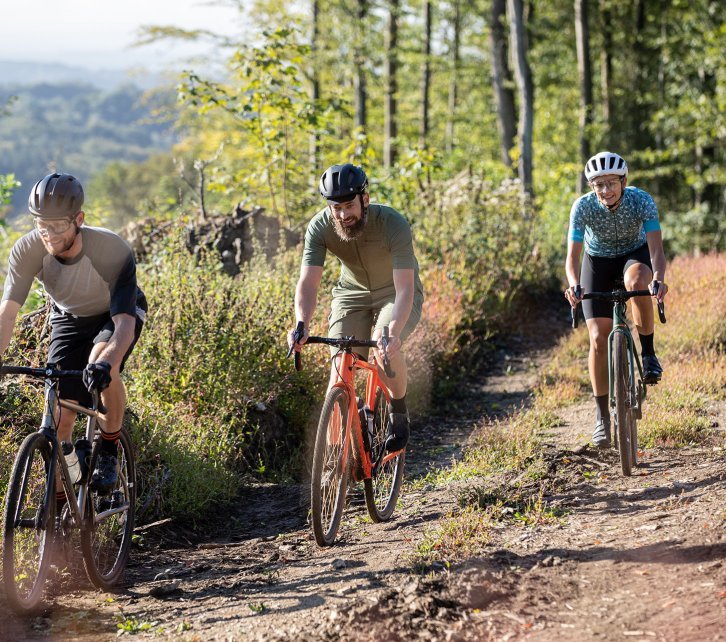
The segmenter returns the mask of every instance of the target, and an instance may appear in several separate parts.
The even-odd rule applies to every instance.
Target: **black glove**
[[[95,389],[100,392],[108,387],[111,382],[111,365],[107,362],[103,361],[99,361],[94,363],[89,363],[84,370],[82,378],[85,386],[91,392]]]

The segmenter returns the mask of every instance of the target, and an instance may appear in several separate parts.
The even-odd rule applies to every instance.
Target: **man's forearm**
[[[391,317],[391,322],[389,328],[390,335],[395,336],[400,336],[407,322],[412,310],[413,302],[413,292],[407,292],[405,293],[397,294],[395,299]]]
[[[305,323],[308,328],[316,309],[317,299],[317,288],[299,286],[296,290],[295,305],[296,319]]]

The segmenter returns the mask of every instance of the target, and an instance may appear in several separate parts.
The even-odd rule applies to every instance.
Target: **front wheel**
[[[50,442],[43,434],[35,433],[25,438],[15,460],[8,487],[5,507],[3,537],[3,576],[7,598],[10,606],[15,612],[22,614],[33,614],[41,606],[45,582],[50,565],[55,525],[55,481],[49,474],[52,451]]]
[[[342,388],[334,387],[328,392],[322,409],[316,436],[311,479],[311,504],[313,529],[316,541],[319,546],[331,546],[335,540],[343,512],[351,464],[350,435],[347,424],[348,412],[348,396]]]
[[[628,349],[627,340],[623,333],[619,332],[614,336],[613,357],[613,374],[615,381],[616,418],[616,426],[622,473],[626,476],[631,476],[634,459],[634,449],[638,445],[633,443],[634,431],[634,422],[633,411],[630,405],[630,391],[631,387],[630,372],[628,365]]]
[[[382,390],[378,387],[374,409],[374,431],[371,447],[371,460],[375,463],[380,458],[380,463],[377,468],[372,471],[372,478],[364,481],[366,505],[370,516],[374,523],[386,521],[391,517],[396,505],[402,483],[405,463],[405,450],[392,457],[389,453],[384,452],[388,428],[389,416],[386,399]]]
[[[108,591],[117,586],[124,574],[129,555],[134,525],[136,493],[136,473],[133,447],[127,429],[123,427],[117,444],[118,480],[111,492],[103,494],[88,490],[85,515],[81,530],[81,546],[87,575],[92,584],[98,588]],[[98,444],[91,458],[92,471],[98,452]]]

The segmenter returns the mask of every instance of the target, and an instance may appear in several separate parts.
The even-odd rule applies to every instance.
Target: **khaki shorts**
[[[373,296],[368,297],[368,302],[358,298],[354,300],[334,296],[329,321],[328,337],[339,338],[352,336],[363,341],[371,339],[375,331],[381,329],[386,325],[390,325],[395,295],[389,295],[378,300]],[[420,320],[422,311],[423,297],[420,293],[415,293],[411,312],[400,338],[402,342],[411,334]],[[368,349],[360,347],[354,351],[367,359]],[[337,348],[331,348],[331,354],[337,353]]]

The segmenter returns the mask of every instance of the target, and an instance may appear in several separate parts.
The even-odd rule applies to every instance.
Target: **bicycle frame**
[[[643,377],[643,371],[640,359],[634,345],[633,338],[626,319],[626,303],[622,301],[616,301],[613,307],[613,328],[608,337],[608,363],[609,401],[610,407],[614,408],[616,404],[615,393],[615,376],[613,370],[613,360],[612,356],[614,341],[617,334],[621,334],[625,337],[628,350],[628,363],[630,379],[632,385],[629,391],[628,406],[637,412],[641,411],[642,402],[646,395],[646,387],[639,384]],[[636,383],[634,363],[638,368],[639,378]],[[638,390],[640,387],[640,395]]]
[[[88,417],[86,424],[85,437],[92,444],[96,435],[96,422],[101,414],[99,407],[99,394],[95,390],[91,393],[92,405],[88,407],[60,398],[57,391],[59,379],[63,377],[80,377],[83,371],[57,371],[54,364],[47,364],[45,368],[33,368],[17,366],[2,366],[2,373],[27,375],[44,379],[44,408],[41,424],[38,431],[46,437],[51,445],[51,455],[48,476],[50,480],[56,473],[56,467],[60,461],[60,476],[70,512],[73,519],[73,526],[80,527],[86,517],[88,488],[87,482],[78,486],[78,496],[74,490],[65,459],[62,455],[55,425],[55,416],[59,406]],[[36,519],[38,524],[44,523],[44,510],[49,504],[51,488],[55,485],[47,484],[45,493],[43,507]],[[123,505],[96,514],[95,519],[96,523],[114,514],[124,511],[127,506]]]
[[[367,370],[366,388],[364,402],[369,408],[374,409],[377,387],[382,390],[387,402],[390,402],[390,396],[386,386],[379,386],[380,380],[377,362],[371,363],[364,360],[351,350],[343,350],[340,354],[340,361],[337,367],[339,379],[333,386],[344,390],[349,400],[347,423],[352,429],[352,438],[356,439],[361,453],[366,453],[363,438],[363,427],[360,422],[359,411],[356,403],[355,376],[357,370]],[[396,457],[399,453],[385,453],[379,460],[373,463],[368,455],[362,457],[362,479],[368,479],[372,477],[379,466]],[[349,454],[348,448],[343,454],[343,464],[346,465]]]

